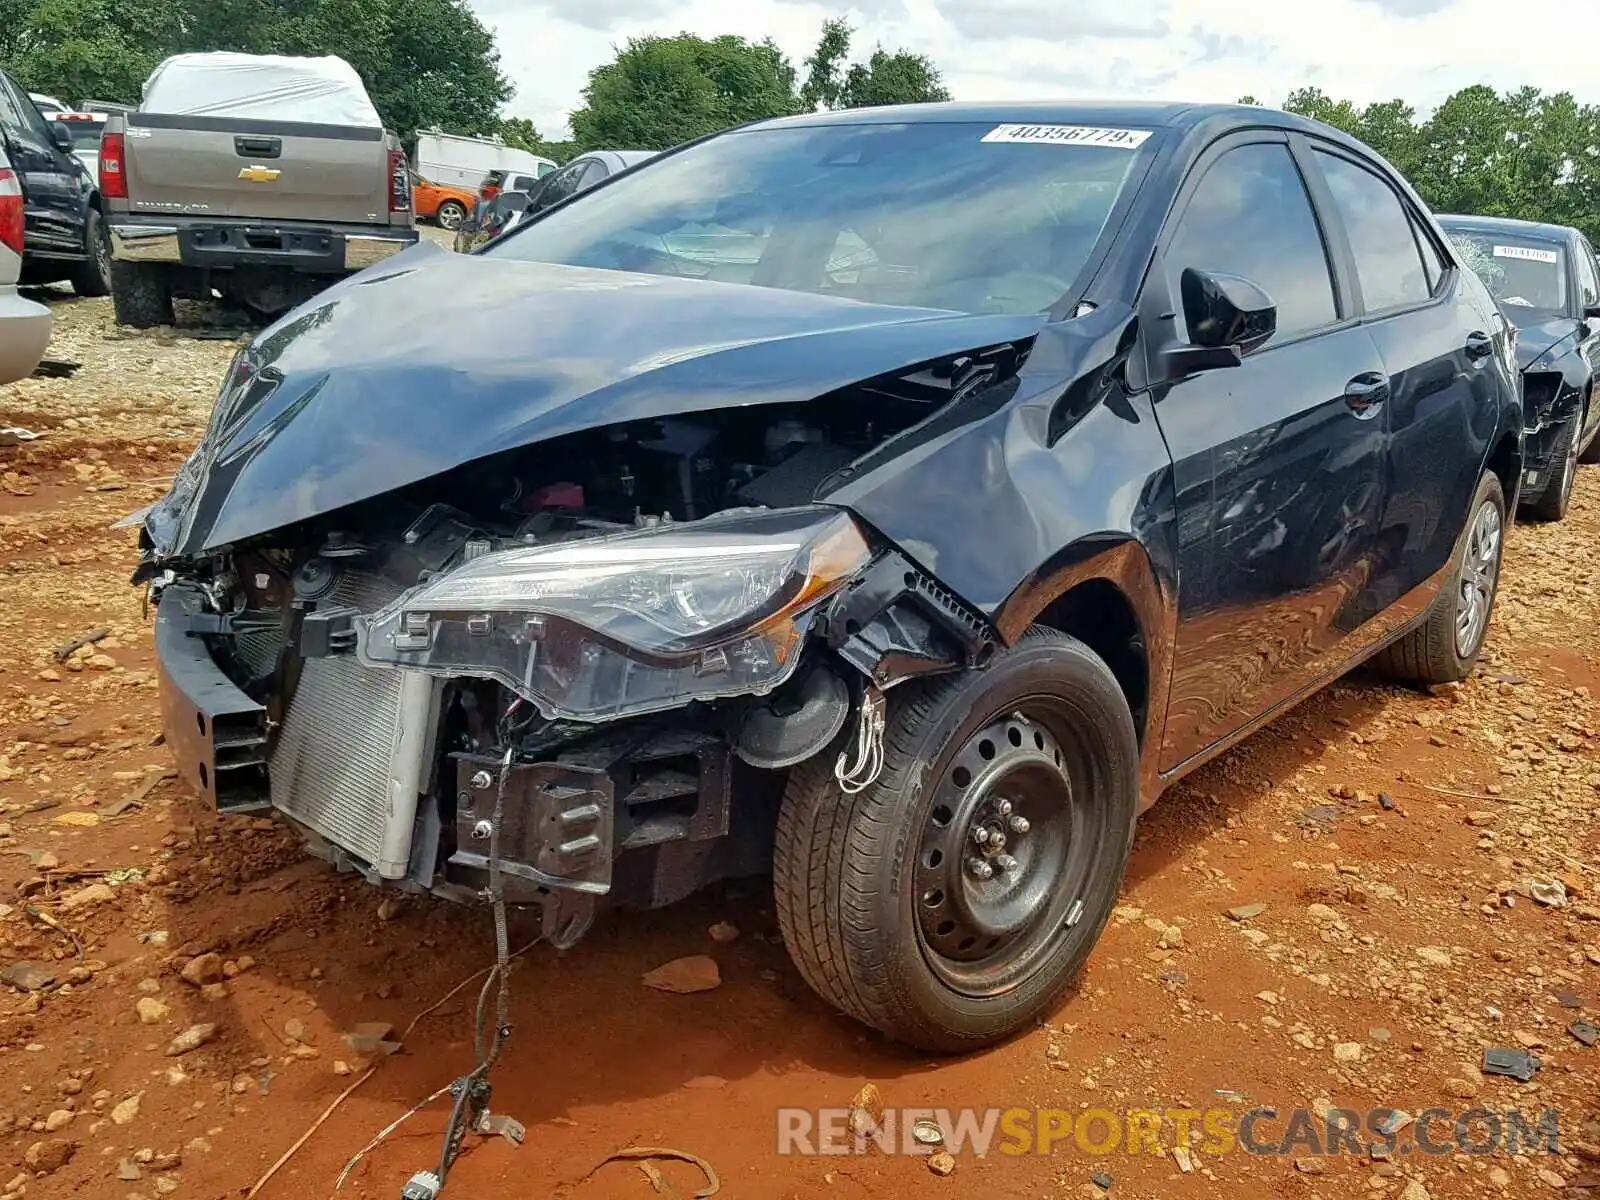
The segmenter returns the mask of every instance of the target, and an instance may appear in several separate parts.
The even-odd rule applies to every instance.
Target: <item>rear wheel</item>
[[[1477,489],[1449,578],[1435,599],[1423,624],[1381,652],[1374,661],[1380,668],[1397,677],[1423,684],[1457,682],[1468,677],[1476,664],[1486,636],[1496,596],[1504,538],[1506,509],[1502,486],[1493,472],[1485,472]]]
[[[141,329],[173,324],[174,320],[171,290],[164,266],[153,264],[115,262],[111,263],[112,296],[115,315],[119,324]]]
[[[1581,411],[1568,425],[1561,435],[1552,453],[1552,471],[1544,489],[1539,496],[1528,501],[1524,507],[1538,520],[1552,522],[1561,520],[1567,513],[1572,493],[1578,460],[1578,446],[1584,416]]]
[[[779,928],[800,971],[815,992],[848,1014],[911,1046],[939,1053],[975,1050],[1031,1026],[1051,1010],[1092,948],[1110,913],[1124,872],[1138,795],[1139,759],[1134,723],[1110,668],[1082,643],[1049,630],[1036,630],[986,668],[924,684],[905,684],[890,693],[882,772],[875,783],[853,796],[838,788],[830,755],[822,754],[793,770],[779,816],[774,875]]]
[[[104,297],[111,291],[111,252],[109,234],[101,214],[90,208],[86,228],[86,259],[75,267],[70,278],[75,293],[82,297]]]
[[[466,215],[465,207],[459,201],[447,200],[440,205],[436,214],[436,219],[439,226],[446,231],[453,231],[457,229]]]

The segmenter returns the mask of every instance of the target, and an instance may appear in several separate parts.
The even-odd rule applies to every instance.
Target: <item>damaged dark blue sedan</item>
[[[1594,402],[1600,370],[1600,272],[1593,249],[1581,231],[1571,227],[1495,217],[1440,215],[1438,219],[1467,265],[1478,274],[1517,329],[1516,348],[1524,401],[1525,460],[1521,494],[1523,507],[1539,520],[1562,520],[1570,504],[1578,463],[1600,463],[1600,405]]]
[[[192,784],[223,812],[277,811],[329,859],[382,885],[540,907],[547,936],[570,945],[604,906],[663,906],[715,880],[772,870],[782,935],[807,982],[838,1008],[912,1045],[947,1052],[991,1044],[1048,1013],[1092,948],[1116,900],[1137,816],[1168,784],[1367,658],[1418,682],[1463,679],[1482,649],[1523,464],[1522,426],[1507,322],[1408,186],[1365,147],[1327,127],[1259,107],[925,105],[810,115],[735,129],[651,159],[465,257],[421,245],[319,295],[239,352],[199,447],[143,524],[141,581],[154,597],[167,738]]]

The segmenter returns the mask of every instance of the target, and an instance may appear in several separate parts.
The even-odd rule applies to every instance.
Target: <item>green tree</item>
[[[314,56],[338,53],[360,72],[385,123],[405,136],[432,124],[476,133],[491,130],[512,88],[501,72],[493,37],[463,0],[0,0],[0,53],[30,89],[55,94],[70,103],[89,98],[136,103],[145,77],[163,57],[178,52],[220,50]]]
[[[1600,236],[1600,107],[1579,104],[1569,92],[1547,94],[1529,86],[1502,94],[1482,84],[1456,91],[1420,123],[1413,108],[1399,99],[1360,107],[1312,88],[1297,89],[1283,107],[1341,128],[1377,150],[1409,179],[1422,197],[1436,211],[1505,216],[1577,226],[1594,239]]]
[[[798,96],[804,110],[851,108],[950,100],[950,92],[944,87],[939,70],[928,57],[906,50],[889,51],[877,46],[867,61],[845,67],[854,31],[844,19],[825,20],[816,50],[803,62],[808,74]]]
[[[729,34],[708,40],[686,33],[671,37],[649,36],[631,39],[613,61],[593,70],[583,94],[584,103],[570,118],[575,143],[581,148],[664,149],[736,124],[800,111],[793,67],[771,40],[753,43]]]
[[[544,138],[528,117],[501,118],[495,131],[506,144],[550,159],[558,163],[564,163],[577,154],[575,145],[571,140],[561,141],[551,141]]]

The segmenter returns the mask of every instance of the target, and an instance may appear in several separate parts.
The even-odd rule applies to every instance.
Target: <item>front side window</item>
[[[1317,149],[1315,153],[1350,242],[1365,307],[1369,312],[1424,303],[1433,293],[1410,218],[1398,195],[1382,177],[1340,156]]]
[[[1566,315],[1569,291],[1565,246],[1553,239],[1457,226],[1446,229],[1464,264],[1476,273],[1515,323],[1522,325]]]
[[[1600,303],[1600,280],[1597,276],[1596,265],[1592,250],[1586,242],[1580,242],[1577,266],[1577,275],[1583,304],[1586,308]]]
[[[1179,281],[1184,268],[1241,276],[1263,289],[1277,306],[1277,331],[1272,341],[1279,342],[1336,322],[1337,310],[1325,247],[1303,181],[1287,147],[1279,143],[1254,143],[1227,151],[1207,169],[1180,218],[1165,256],[1172,297],[1179,296]]]
[[[551,207],[567,198],[576,192],[581,178],[587,166],[587,160],[582,160],[569,164],[549,176],[539,187],[536,202],[533,207],[538,211]]]
[[[1065,296],[1088,259],[1149,135],[1147,131],[1085,130],[1070,126],[1007,126],[961,121],[758,128],[726,133],[645,165],[584,199],[522,228],[489,253],[495,257],[706,279],[825,294],[874,303],[971,312],[1041,312]]]

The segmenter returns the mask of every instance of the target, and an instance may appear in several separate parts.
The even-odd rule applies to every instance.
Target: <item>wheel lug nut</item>
[[[997,829],[990,831],[988,843],[989,850],[997,852],[1004,849],[1007,843],[1006,836]]]
[[[1009,854],[1001,854],[993,860],[996,867],[1003,872],[1008,872],[1017,868],[1017,860]]]
[[[1026,834],[1030,828],[1030,824],[1026,818],[1020,815],[1014,815],[1010,817],[1008,824],[1011,831],[1017,834]]]
[[[981,880],[990,879],[994,873],[994,868],[988,861],[973,856],[967,862],[967,868],[970,874]]]
[[[982,846],[986,845],[989,841],[990,837],[990,831],[985,827],[981,826],[977,826],[972,829],[971,835],[973,840],[977,845]]]
[[[1001,817],[1005,817],[1011,813],[1013,807],[1012,802],[1008,799],[1002,798],[997,801],[995,805],[995,810]]]

